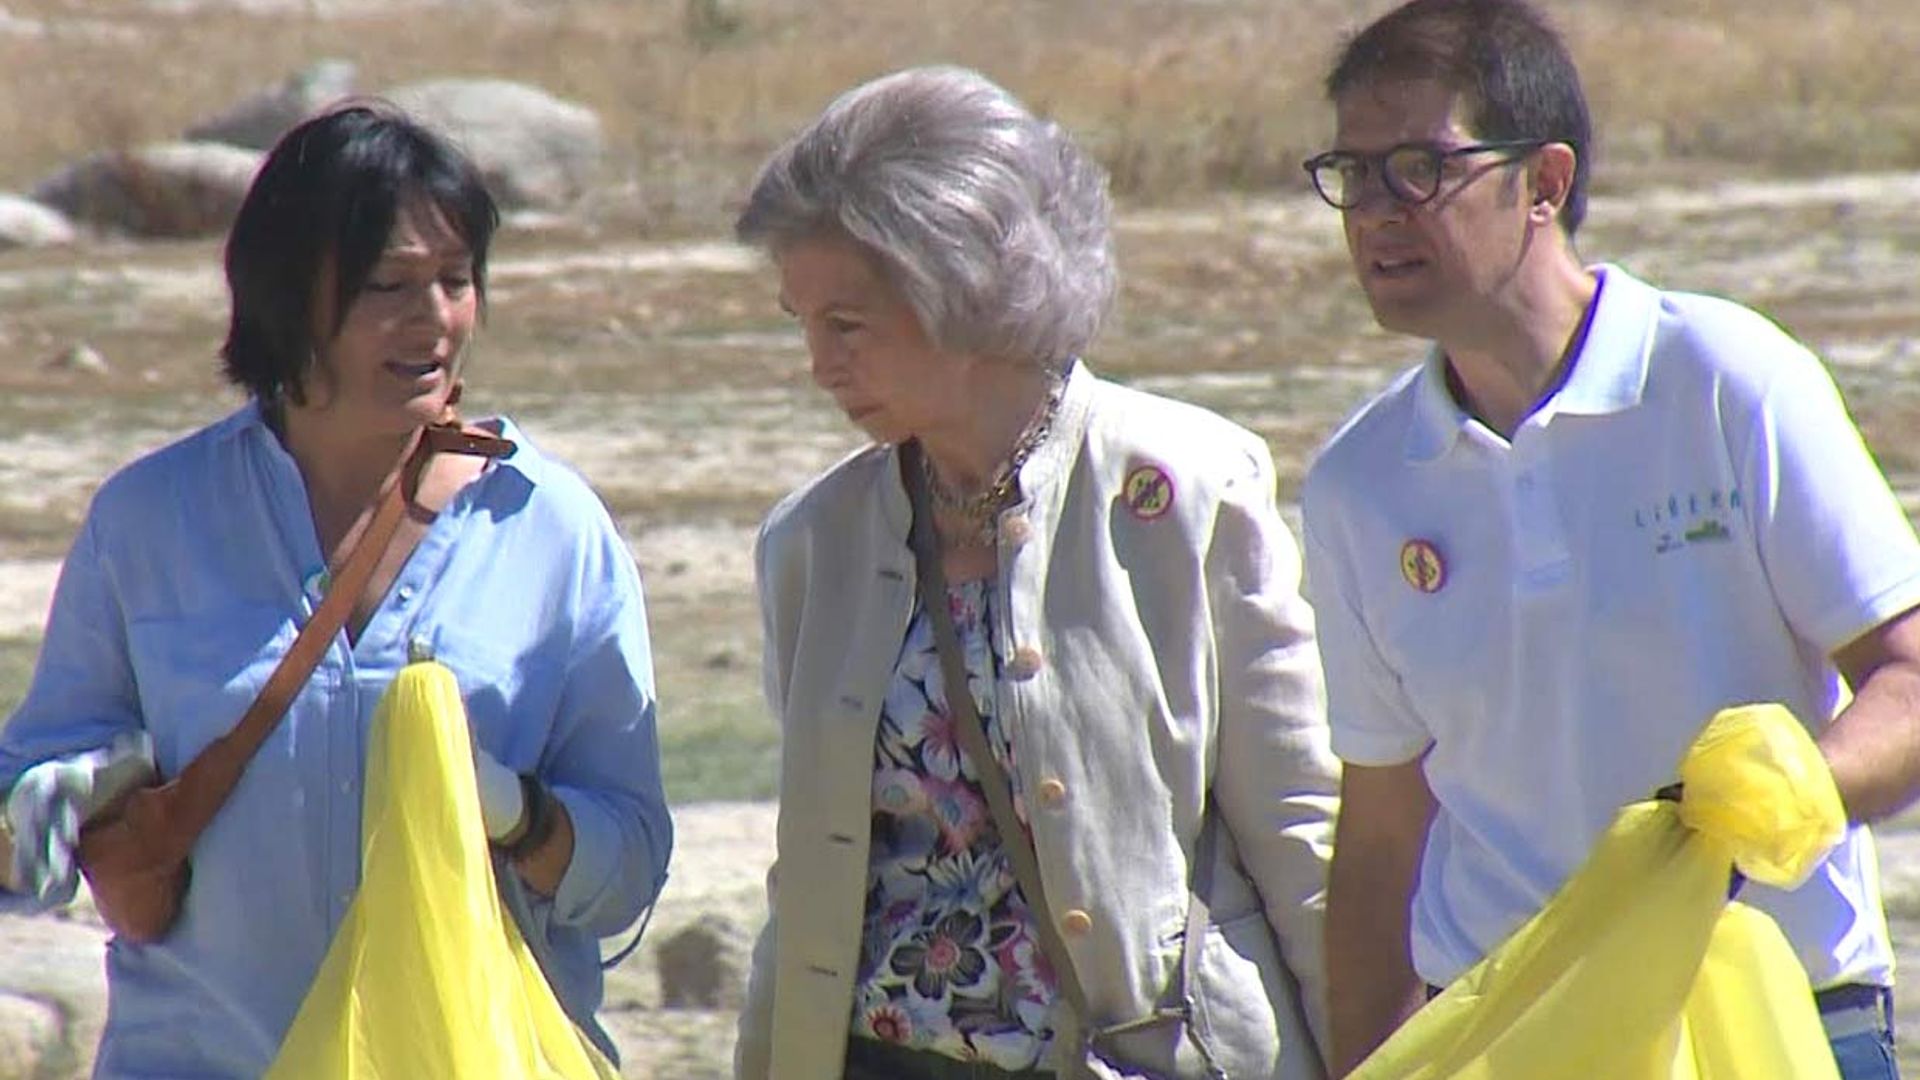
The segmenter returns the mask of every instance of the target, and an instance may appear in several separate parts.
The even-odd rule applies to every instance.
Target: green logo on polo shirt
[[[1717,519],[1710,518],[1684,531],[1684,538],[1689,543],[1726,540],[1731,534],[1724,524]]]
[[[1666,553],[1694,544],[1726,541],[1733,535],[1728,523],[1744,505],[1738,488],[1725,491],[1716,488],[1701,492],[1671,493],[1662,500],[1636,508],[1633,513],[1636,529],[1656,531],[1655,553]]]

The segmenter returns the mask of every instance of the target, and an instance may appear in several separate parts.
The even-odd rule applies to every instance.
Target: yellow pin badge
[[[1132,468],[1124,478],[1123,493],[1126,507],[1133,516],[1143,521],[1150,521],[1163,517],[1172,506],[1175,496],[1175,486],[1172,478],[1165,469],[1155,464],[1141,464]]]
[[[1401,572],[1408,585],[1420,592],[1430,594],[1438,592],[1445,584],[1447,576],[1446,566],[1439,550],[1433,542],[1420,538],[1406,540],[1401,549],[1399,559]]]

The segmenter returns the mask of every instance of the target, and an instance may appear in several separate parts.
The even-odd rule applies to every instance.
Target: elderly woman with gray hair
[[[928,67],[885,76],[845,94],[764,164],[735,229],[771,254],[782,306],[803,329],[815,381],[872,442],[784,499],[766,519],[756,550],[768,700],[783,726],[782,794],[769,922],[757,946],[735,1063],[740,1077],[1318,1077],[1323,895],[1336,800],[1311,610],[1300,595],[1298,549],[1275,509],[1273,462],[1259,438],[1209,412],[1101,381],[1082,359],[1115,290],[1104,174],[1057,128],[972,71]]]

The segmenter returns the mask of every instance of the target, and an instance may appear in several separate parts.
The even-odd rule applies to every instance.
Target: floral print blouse
[[[947,701],[931,620],[917,605],[879,717],[872,788],[871,844],[861,954],[852,1020],[854,1035],[1012,1070],[1033,1068],[1048,1048],[1056,985],[973,765],[960,747]],[[1015,812],[1024,826],[1028,819],[1009,740],[995,718],[993,685],[1001,664],[990,631],[990,582],[973,581],[951,588],[948,597],[976,708],[987,726],[989,745],[1013,781]]]

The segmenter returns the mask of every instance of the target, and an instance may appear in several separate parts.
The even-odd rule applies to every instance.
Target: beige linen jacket
[[[1323,918],[1325,878],[1337,807],[1337,764],[1330,753],[1312,611],[1299,593],[1299,549],[1276,511],[1271,456],[1259,438],[1208,411],[1100,381],[1080,363],[1069,378],[1053,436],[1021,468],[1022,501],[1002,514],[993,627],[1007,660],[992,692],[1010,733],[1046,893],[1099,1025],[1137,1018],[1159,1004],[1179,961],[1195,843],[1209,792],[1223,817],[1196,1003],[1198,1033],[1230,1077],[1298,1080],[1323,1074],[1311,1029],[1324,1034]],[[782,501],[766,520],[755,551],[765,636],[765,690],[784,734],[777,861],[768,878],[771,915],[756,947],[736,1053],[736,1074],[752,1080],[826,1080],[840,1075],[850,1026],[868,866],[873,758],[878,712],[914,609],[917,572],[907,540],[911,515],[892,446],[868,446]],[[1161,1030],[1120,1042],[1120,1056],[1159,1075],[1200,1076],[1194,1049]]]

